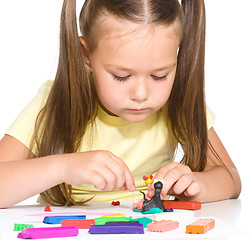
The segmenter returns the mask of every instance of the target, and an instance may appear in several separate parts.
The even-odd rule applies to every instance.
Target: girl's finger
[[[103,188],[99,190],[108,191],[113,190],[115,186],[116,178],[117,178],[111,170],[112,169],[107,168],[107,166],[102,166],[104,167],[100,167],[95,171],[102,176],[105,182],[105,184],[104,188]]]
[[[173,168],[167,172],[164,178],[164,182],[162,192],[161,190],[161,194],[164,198],[166,196],[168,192],[174,185],[179,179],[183,173],[183,171],[179,168],[175,167]]]
[[[114,186],[113,190],[119,189],[123,186],[125,185],[125,181],[126,177],[125,175],[125,171],[122,165],[121,165],[116,161],[113,160],[113,163],[110,163],[110,162],[106,165],[112,172],[115,176],[116,178],[114,180]]]
[[[105,180],[99,173],[95,172],[93,172],[92,175],[93,176],[89,179],[91,180],[86,182],[92,184],[93,184],[95,188],[100,190],[104,189],[106,185],[106,181]]]
[[[174,194],[179,195],[183,193],[193,182],[194,181],[194,177],[193,174],[185,174],[181,176],[180,177],[175,184],[174,183],[173,190]]]
[[[119,158],[113,154],[111,152],[111,157],[116,161],[123,167],[125,176],[125,186],[126,186],[128,190],[132,192],[135,191],[135,184],[134,179],[131,173],[131,172],[126,164]]]
[[[173,163],[175,162],[171,163],[170,163],[159,169],[159,170],[156,174],[154,178],[155,179],[159,180],[164,179],[167,173],[168,172],[172,169],[178,166],[177,164],[179,163]]]
[[[136,187],[135,189],[135,184],[134,179],[129,169],[127,169],[129,168],[125,169],[125,179],[126,177],[125,181],[125,185],[129,191],[133,192],[134,190],[135,192]]]
[[[127,189],[126,185],[124,185],[120,188],[119,189],[119,190],[124,191],[128,190]]]
[[[184,195],[187,197],[195,196],[196,195],[200,192],[201,188],[200,184],[199,183],[194,181],[195,182],[191,182],[193,183],[185,190]]]

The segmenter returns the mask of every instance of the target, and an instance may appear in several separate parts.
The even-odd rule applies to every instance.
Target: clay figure
[[[150,200],[146,199],[145,194],[146,193],[139,191],[143,194],[144,198],[143,206],[142,210],[143,212],[151,210],[153,208],[159,208],[163,211],[165,211],[165,208],[162,201],[160,197],[161,191],[163,187],[163,183],[159,181],[154,184],[155,192],[155,194],[153,196]]]

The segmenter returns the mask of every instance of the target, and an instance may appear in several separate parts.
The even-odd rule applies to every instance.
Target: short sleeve
[[[216,117],[214,113],[208,105],[207,108],[207,112],[206,110],[207,114],[207,128],[209,131],[211,127],[212,128],[214,124],[215,120]]]
[[[38,93],[32,100],[23,110],[12,124],[5,133],[15,138],[21,142],[28,148],[30,148],[30,142],[33,135],[36,119],[38,115],[38,114],[45,104],[49,94],[53,81],[47,81],[40,87]],[[31,149],[34,154],[36,155],[36,150],[35,149]]]

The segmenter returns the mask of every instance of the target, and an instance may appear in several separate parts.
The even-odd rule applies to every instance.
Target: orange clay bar
[[[199,219],[194,222],[186,226],[186,233],[197,234],[203,234],[212,229],[215,227],[215,220],[213,219]]]
[[[196,210],[201,209],[201,204],[200,202],[184,201],[165,200],[163,200],[163,203],[166,209],[172,208],[175,209],[179,209],[192,210]]]

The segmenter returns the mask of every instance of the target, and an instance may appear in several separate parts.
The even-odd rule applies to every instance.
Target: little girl
[[[59,205],[80,205],[89,200],[98,201],[126,200],[133,196],[131,192],[136,191],[142,199],[141,191],[146,189],[142,176],[152,174],[156,180],[164,179],[161,198],[171,195],[181,200],[190,200],[206,202],[239,197],[241,186],[239,175],[233,163],[213,128],[214,117],[211,111],[206,107],[204,95],[205,8],[203,0],[182,0],[181,4],[176,0],[103,0],[86,0],[82,8],[79,21],[81,36],[78,36],[76,17],[76,0],[65,0],[63,4],[61,22],[59,63],[55,80],[46,82],[40,89],[37,95],[9,128],[0,143],[0,208],[8,207],[40,192],[39,201]],[[180,163],[174,162],[177,150],[180,145],[183,151],[183,157]],[[152,187],[147,195],[152,196],[154,192]]]

